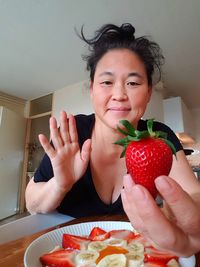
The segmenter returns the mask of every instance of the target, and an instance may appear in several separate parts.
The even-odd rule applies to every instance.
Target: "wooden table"
[[[52,228],[21,238],[14,241],[9,242],[5,244],[0,245],[0,267],[22,267],[24,266],[23,261],[24,254],[26,249],[31,242],[43,234],[50,231],[61,227],[84,222],[93,221],[112,221],[110,220],[117,221],[127,221],[127,217],[120,215],[115,215],[113,216],[106,216],[99,218],[100,217],[95,217],[76,219],[71,221]],[[200,251],[196,256],[196,267],[200,267]]]

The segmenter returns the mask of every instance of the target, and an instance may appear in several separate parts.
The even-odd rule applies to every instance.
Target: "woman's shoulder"
[[[154,120],[153,125],[153,130],[157,131],[160,130],[158,131],[172,132],[174,133],[171,128],[162,122]],[[138,130],[146,130],[147,128],[147,122],[148,120],[141,119],[138,124]]]

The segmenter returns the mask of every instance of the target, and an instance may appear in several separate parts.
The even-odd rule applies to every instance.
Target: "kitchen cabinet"
[[[194,123],[193,118],[189,110],[181,98],[182,97],[171,97],[173,98],[164,99],[163,101],[164,115],[164,122],[176,133],[183,133],[189,136],[193,137],[194,135]]]

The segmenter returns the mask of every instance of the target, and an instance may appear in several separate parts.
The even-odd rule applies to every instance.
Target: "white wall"
[[[147,107],[147,109],[143,117],[145,119],[153,118],[158,121],[164,122],[164,118],[163,103],[163,99],[162,92],[158,91],[155,89],[153,89],[151,99]]]
[[[200,165],[200,108],[196,109],[191,109],[190,111],[193,118],[195,128],[194,133],[194,138],[196,142],[193,144],[184,145],[185,149],[186,148],[194,149],[195,153],[191,155],[187,156],[189,162],[192,166],[196,166]]]
[[[200,144],[200,108],[196,108],[198,109],[192,109],[191,112],[192,115],[194,120],[195,126],[195,138]]]
[[[53,98],[53,102],[52,113],[59,121],[59,117],[60,111],[64,110],[68,113],[70,113],[74,115],[82,113],[85,114],[89,114],[93,112],[93,109],[91,104],[89,90],[89,86],[88,81],[82,81],[80,82],[63,88],[54,92]]]

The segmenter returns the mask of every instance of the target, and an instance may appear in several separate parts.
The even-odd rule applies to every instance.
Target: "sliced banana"
[[[174,259],[171,259],[167,264],[168,267],[180,267],[179,263]]]
[[[127,260],[125,255],[123,254],[111,254],[113,255],[108,255],[101,259],[100,261],[97,265],[97,267],[126,267],[126,264]]]
[[[75,256],[75,260],[76,266],[82,266],[87,264],[91,264],[95,263],[96,259],[99,257],[99,253],[97,251],[93,251],[85,250],[87,251],[83,251],[79,253]]]
[[[106,248],[108,246],[102,241],[92,241],[94,242],[90,242],[88,245],[88,250],[92,251],[96,251],[98,252]]]
[[[127,241],[122,239],[112,238],[108,239],[106,241],[107,246],[108,245],[113,246],[126,247],[127,243]]]
[[[135,255],[142,254],[143,256],[144,252],[144,245],[136,241],[132,241],[134,242],[130,242],[127,246],[128,247],[126,247],[128,251],[132,254],[137,254]]]
[[[127,254],[126,255],[126,256],[128,260],[128,267],[139,267],[143,266],[144,260],[144,255],[142,254],[135,254],[129,253]]]

